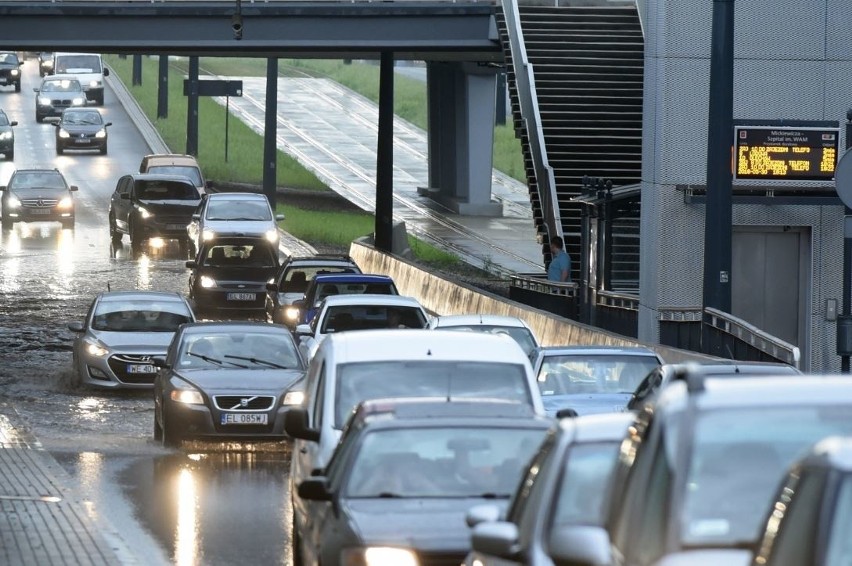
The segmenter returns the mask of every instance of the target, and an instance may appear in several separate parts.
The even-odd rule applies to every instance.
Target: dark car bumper
[[[3,153],[14,150],[14,138],[10,139],[0,139],[0,153]]]
[[[9,69],[0,70],[0,86],[4,86],[20,84],[21,80],[21,76],[20,73],[13,76]]]
[[[107,137],[98,138],[88,134],[84,136],[73,134],[66,138],[56,137],[56,142],[57,146],[66,149],[77,149],[81,150],[92,149],[99,149],[105,147],[107,144]]]
[[[171,401],[167,401],[162,408],[166,411],[166,421],[169,428],[177,431],[182,440],[219,440],[223,439],[256,440],[282,440],[287,438],[284,428],[285,415],[289,410],[290,406],[281,406],[277,401],[274,408],[268,411],[249,412],[233,411],[221,411],[217,408],[212,408],[206,405],[192,405]],[[267,424],[222,424],[222,414],[243,414],[266,415]]]
[[[145,238],[157,237],[170,238],[187,238],[187,226],[191,221],[191,217],[187,216],[186,218],[171,218],[161,221],[155,218],[141,219],[139,226]]]
[[[45,222],[69,220],[74,217],[74,209],[59,209],[58,207],[50,208],[40,208],[20,207],[9,211],[8,216],[13,222]]]
[[[36,115],[42,118],[51,117],[60,117],[65,109],[73,107],[77,108],[78,106],[74,106],[70,104],[56,104],[46,105],[38,104],[36,107]]]
[[[203,311],[235,311],[246,312],[251,311],[266,314],[266,292],[262,286],[251,286],[247,284],[245,288],[232,288],[226,287],[202,288],[197,283],[193,293],[196,309]]]

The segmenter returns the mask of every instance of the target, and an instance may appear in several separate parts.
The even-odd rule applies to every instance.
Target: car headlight
[[[153,214],[145,208],[140,206],[138,209],[140,215],[142,219],[147,219],[153,216]]]
[[[5,140],[12,139],[13,135],[14,134],[10,131],[6,131],[8,132],[4,132],[0,133],[0,140]]]
[[[265,233],[265,237],[269,242],[274,243],[278,241],[279,235],[277,229],[270,229]]]
[[[20,73],[21,72],[17,69],[12,69],[10,73],[11,76],[18,76]]]
[[[211,288],[216,287],[216,281],[212,278],[203,274],[200,278],[200,284],[202,288]]]
[[[42,66],[53,68],[54,64],[52,60],[46,60],[41,62]]]
[[[215,237],[215,232],[212,230],[208,229],[204,229],[202,232],[202,240],[205,241],[209,241],[214,239]]]
[[[100,81],[96,80],[92,80],[89,84],[90,87],[96,87],[101,86],[101,85]]]
[[[14,196],[10,196],[7,201],[7,204],[10,208],[15,209],[20,207],[21,206],[21,202],[18,198]]]
[[[284,396],[282,402],[283,405],[298,406],[302,405],[305,395],[303,391],[288,391]]]
[[[200,392],[194,389],[175,389],[170,392],[170,398],[174,401],[185,404],[204,404],[204,399]]]
[[[415,554],[411,551],[403,548],[385,547],[366,547],[364,548],[345,549],[341,555],[341,562],[342,566],[419,566],[419,562]]]
[[[92,341],[86,341],[86,351],[91,355],[97,357],[104,357],[109,354],[109,350],[103,346],[96,342]]]
[[[58,132],[58,136],[61,138],[69,138],[70,136],[70,134],[64,129],[60,128]]]
[[[38,97],[38,101],[39,105],[47,106],[51,105],[51,99],[48,97]]]
[[[73,207],[73,201],[71,197],[70,196],[66,196],[59,201],[57,206],[61,209],[69,209]]]
[[[96,138],[105,138],[107,134],[105,127],[104,129],[99,130],[95,135]]]
[[[73,99],[72,100],[72,105],[75,106],[80,106],[84,104],[85,103],[85,99],[81,97],[77,97]]]
[[[299,319],[300,309],[297,307],[289,306],[285,308],[284,314],[286,319],[291,321],[295,321]]]

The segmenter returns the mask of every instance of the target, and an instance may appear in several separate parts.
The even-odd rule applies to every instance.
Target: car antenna
[[[734,361],[735,373],[740,373],[740,371],[739,364],[736,363],[737,361],[730,347],[730,345],[726,344],[725,343],[725,347],[730,359]]]
[[[108,280],[107,285],[108,292],[111,292],[111,286],[109,281]]]

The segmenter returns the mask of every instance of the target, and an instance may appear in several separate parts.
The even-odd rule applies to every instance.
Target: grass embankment
[[[351,89],[374,102],[378,102],[379,80],[379,66],[354,62],[348,65],[339,60],[279,60],[279,75],[284,76],[306,76],[327,77]],[[394,99],[396,115],[423,129],[427,129],[427,95],[425,82],[396,74]],[[495,168],[520,181],[526,182],[521,145],[511,125],[495,126],[493,154]],[[226,76],[266,76],[266,61],[262,59],[234,58],[201,58],[200,66],[210,73]]]
[[[263,138],[237,119],[230,120],[229,162],[224,163],[224,109],[213,100],[201,97],[199,101],[199,161],[206,177],[216,181],[259,184],[262,180]],[[143,58],[143,85],[131,87],[132,60],[109,56],[108,63],[129,89],[170,147],[179,152],[185,147],[186,116],[186,100],[183,94],[183,74],[171,69],[169,77],[169,118],[156,119],[158,70],[156,60]],[[360,212],[329,212],[281,204],[278,208],[287,216],[281,226],[295,237],[317,244],[323,244],[345,248],[354,240],[374,231],[374,216]],[[288,155],[279,151],[277,176],[279,186],[325,191],[326,186],[310,172]],[[443,268],[459,265],[460,260],[455,256],[410,236],[409,244],[417,260]]]

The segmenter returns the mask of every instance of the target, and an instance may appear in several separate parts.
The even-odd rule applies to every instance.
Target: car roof
[[[183,325],[183,329],[184,333],[194,334],[203,333],[214,331],[223,332],[249,331],[273,334],[290,334],[289,330],[285,327],[261,322],[233,321],[209,321],[205,322],[188,323]]]
[[[550,356],[582,356],[609,355],[638,356],[642,357],[649,356],[658,356],[655,352],[649,348],[641,347],[607,346],[551,346],[540,348],[541,355],[545,357]]]
[[[619,413],[598,414],[560,419],[559,426],[561,431],[572,436],[572,442],[588,443],[610,441],[619,441],[623,439],[629,426],[635,419],[635,415],[630,412],[621,412]]]
[[[389,276],[372,274],[330,274],[326,275],[319,275],[314,278],[315,284],[326,283],[369,283],[392,284],[393,280]]]
[[[113,291],[101,293],[99,297],[101,302],[107,302],[133,300],[143,300],[148,299],[165,300],[177,302],[184,302],[184,298],[180,294],[172,292],[154,291],[137,291]]]
[[[329,256],[296,257],[289,256],[287,266],[300,265],[332,265],[357,266],[352,258]]]
[[[72,74],[54,74],[52,75],[48,75],[43,78],[41,82],[54,81],[63,81],[65,80],[79,82],[77,76]]]
[[[436,332],[432,330],[408,329],[395,329],[393,330],[373,330],[366,332],[345,332],[337,334],[330,334],[321,344],[320,349],[334,348],[334,355],[337,363],[347,363],[373,361],[422,361],[427,360],[507,363],[528,365],[528,359],[523,351],[514,340],[507,336],[482,333]]]
[[[372,399],[361,403],[355,410],[356,418],[367,418],[378,415],[388,416],[400,420],[435,418],[515,418],[524,417],[528,418],[536,416],[532,408],[527,404],[505,400],[477,399],[452,400],[446,398],[434,397],[414,398]]]
[[[149,165],[153,162],[160,161],[168,162],[170,164],[179,165],[177,164],[190,165],[198,165],[197,159],[191,155],[181,154],[151,154],[143,157],[143,161]]]
[[[411,297],[396,295],[374,294],[344,294],[340,295],[333,295],[325,298],[324,301],[327,306],[334,306],[347,305],[358,306],[362,305],[377,306],[388,306],[411,307],[422,308],[422,306],[415,298]]]
[[[662,371],[670,376],[682,368],[708,377],[717,377],[744,375],[762,375],[777,376],[782,374],[799,375],[803,372],[788,364],[763,362],[738,362],[733,360],[728,362],[719,362],[696,364],[669,364],[662,366]]]
[[[191,185],[195,187],[194,183],[187,177],[181,175],[149,173],[131,173],[130,175],[134,181],[145,181],[149,180],[154,181],[168,181],[179,182]]]
[[[661,390],[656,408],[663,411],[668,407],[682,407],[686,399],[691,395],[696,395],[698,407],[702,410],[710,410],[730,408],[803,406],[810,405],[834,405],[848,403],[848,399],[852,398],[852,380],[848,377],[807,375],[809,376],[753,377],[745,376],[737,379],[708,377],[695,386],[691,385],[684,381],[676,381]]]
[[[812,467],[829,468],[839,470],[843,472],[852,472],[852,438],[835,436],[824,439],[816,444],[806,456],[802,458],[801,462],[804,467]]]
[[[449,315],[438,317],[435,322],[435,327],[437,328],[458,326],[485,325],[510,327],[523,328],[527,328],[526,323],[520,319],[516,317],[500,315],[482,314],[469,314],[465,315]]]
[[[223,192],[221,193],[212,193],[208,194],[207,199],[208,201],[213,200],[236,200],[240,201],[249,200],[256,200],[266,202],[268,203],[268,198],[263,194],[247,192]]]
[[[43,173],[47,172],[52,173],[62,176],[62,173],[58,169],[52,168],[22,168],[20,169],[16,169],[12,174],[25,173]]]

